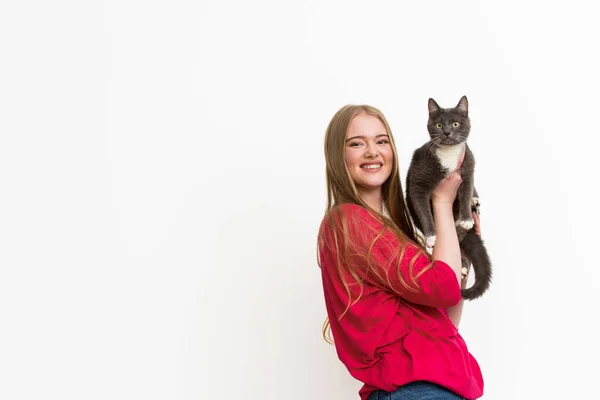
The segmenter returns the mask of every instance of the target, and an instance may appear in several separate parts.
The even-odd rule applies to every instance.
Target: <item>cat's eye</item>
[[[440,129],[444,126],[440,123],[438,123],[434,126],[436,126],[436,128]]]
[[[459,127],[460,125],[460,123],[458,122],[453,122],[452,126],[455,128]]]

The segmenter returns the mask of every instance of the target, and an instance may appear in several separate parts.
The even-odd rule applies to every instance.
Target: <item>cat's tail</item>
[[[492,266],[485,246],[481,238],[471,228],[467,233],[463,240],[461,241],[460,246],[464,254],[472,264],[475,275],[475,282],[470,288],[462,289],[462,298],[469,300],[473,300],[483,295],[490,285],[492,277]]]

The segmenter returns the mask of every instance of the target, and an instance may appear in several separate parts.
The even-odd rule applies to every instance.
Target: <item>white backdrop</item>
[[[469,97],[472,128],[470,144],[477,158],[477,184],[482,200],[482,229],[496,270],[493,286],[484,298],[466,305],[461,331],[482,368],[486,384],[484,399],[593,398],[597,392],[599,264],[594,252],[598,237],[594,165],[599,157],[597,15],[584,1],[559,2],[335,1],[52,1],[2,0],[0,8],[0,396],[4,400],[74,399],[175,400],[238,398],[262,400],[357,399],[358,387],[319,332],[325,312],[316,253],[316,234],[325,206],[323,139],[327,122],[344,103],[368,103],[383,110],[397,140],[403,179],[413,149],[426,140],[427,98],[434,97],[443,108],[455,105],[463,94]]]

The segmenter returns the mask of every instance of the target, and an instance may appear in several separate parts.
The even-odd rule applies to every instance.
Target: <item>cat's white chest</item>
[[[449,170],[449,172],[453,172],[456,168],[458,163],[459,158],[466,144],[462,143],[462,144],[448,146],[442,145],[438,146],[436,150],[436,155],[440,161],[441,165]]]

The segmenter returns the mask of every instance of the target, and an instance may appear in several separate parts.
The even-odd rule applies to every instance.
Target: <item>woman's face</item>
[[[351,176],[359,192],[372,192],[380,189],[389,177],[392,170],[394,156],[389,137],[384,125],[377,117],[368,114],[362,113],[355,116],[351,121],[346,134],[345,161]]]

